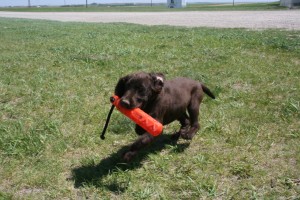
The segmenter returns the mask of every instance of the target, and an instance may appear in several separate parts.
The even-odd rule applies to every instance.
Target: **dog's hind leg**
[[[199,129],[200,129],[200,127],[199,120],[198,122],[200,104],[202,100],[202,96],[204,95],[199,94],[195,93],[197,94],[194,94],[189,105],[187,109],[188,109],[188,113],[190,118],[190,129],[187,131],[181,134],[181,136],[184,140],[185,139],[191,140]]]
[[[178,120],[179,121],[181,125],[180,130],[172,135],[172,139],[174,140],[178,140],[180,136],[181,135],[185,134],[189,129],[190,125],[190,119],[188,115],[186,114],[188,113],[184,113]]]

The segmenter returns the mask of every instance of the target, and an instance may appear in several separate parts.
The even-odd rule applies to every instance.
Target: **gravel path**
[[[100,22],[105,23],[120,22],[149,25],[166,25],[190,27],[207,27],[230,28],[238,28],[259,29],[274,28],[294,30],[300,30],[300,10],[283,10],[281,11],[210,11],[172,12],[0,12],[0,17],[36,19],[42,19],[59,21],[86,22]]]

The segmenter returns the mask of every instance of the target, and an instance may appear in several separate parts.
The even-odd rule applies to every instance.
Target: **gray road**
[[[59,21],[86,22],[107,23],[116,22],[120,22],[149,25],[166,25],[190,27],[207,27],[230,28],[266,29],[273,28],[295,30],[300,30],[300,10],[283,10],[279,11],[209,11],[173,12],[0,12],[0,17],[36,19],[42,19]]]

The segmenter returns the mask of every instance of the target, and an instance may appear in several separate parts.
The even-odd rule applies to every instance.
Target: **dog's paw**
[[[194,134],[182,133],[181,136],[183,139],[188,140],[192,140],[192,138],[196,135]]]
[[[181,132],[177,132],[171,135],[171,139],[174,141],[177,141],[179,138],[181,134],[179,133]]]
[[[136,157],[134,156],[138,153],[137,152],[129,151],[127,152],[123,155],[123,160],[128,163],[129,162],[134,158],[132,157]]]

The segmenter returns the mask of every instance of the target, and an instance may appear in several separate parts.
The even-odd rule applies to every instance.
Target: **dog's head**
[[[163,74],[159,73],[150,73],[140,72],[133,74],[120,78],[118,82],[115,89],[115,94],[121,98],[121,105],[126,108],[130,109],[135,108],[142,108],[147,105],[147,103],[155,98],[162,90],[164,83],[165,78]]]

